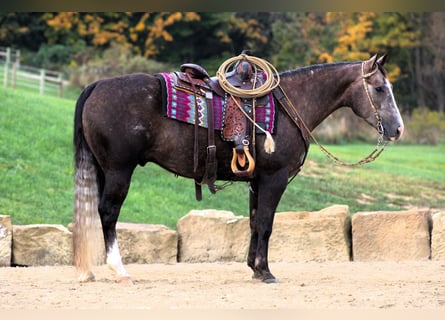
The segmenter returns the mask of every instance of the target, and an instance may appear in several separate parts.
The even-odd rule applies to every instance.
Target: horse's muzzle
[[[404,130],[404,126],[403,124],[401,125],[396,129],[395,134],[396,135],[389,136],[389,140],[392,141],[394,141],[400,139],[403,134]]]

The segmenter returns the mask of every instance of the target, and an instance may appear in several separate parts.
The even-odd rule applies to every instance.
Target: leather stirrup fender
[[[252,156],[249,151],[249,149],[247,145],[246,144],[243,148],[243,149],[248,161],[248,168],[245,170],[239,170],[237,165],[238,155],[238,154],[235,148],[233,148],[233,154],[231,164],[231,168],[233,173],[238,176],[247,176],[252,174],[255,168],[255,162]]]

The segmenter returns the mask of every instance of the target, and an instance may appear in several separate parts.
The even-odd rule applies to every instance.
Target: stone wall
[[[179,238],[179,247],[178,262],[205,262],[228,261],[246,261],[249,239],[249,219],[241,216],[234,216],[233,212],[214,210],[192,210],[178,221],[177,226]]]
[[[445,260],[445,212],[441,212],[439,213],[435,213],[432,217],[432,223],[431,244],[431,259],[436,260]]]
[[[275,217],[273,231],[270,241],[269,256],[269,261],[284,261],[288,262],[307,261],[350,261],[351,238],[350,231],[351,231],[349,210],[348,206],[340,205],[335,205],[316,212],[289,212],[277,213]]]
[[[71,233],[66,227],[59,225],[31,224],[33,225],[13,225],[12,257],[12,262],[14,265],[29,266],[57,265],[66,265],[72,263],[72,238]]]
[[[10,216],[6,215],[0,215],[0,267],[9,266],[11,262],[12,246],[12,228]]]
[[[427,210],[360,212],[350,216],[348,206],[336,205],[314,212],[285,212],[276,214],[269,250],[269,260],[290,262],[307,261],[335,261],[418,260],[445,260],[445,212],[432,214]],[[161,225],[118,223],[117,231],[123,263],[165,263],[188,262],[246,261],[250,235],[249,218],[235,215],[231,212],[214,210],[192,210],[178,221],[176,231]],[[50,265],[70,265],[72,261],[72,234],[70,230],[60,225],[12,225],[10,216],[0,215],[0,266],[19,265],[29,266]]]
[[[431,238],[431,216],[427,210],[422,210],[418,211],[406,211],[390,212],[386,211],[374,212],[359,212],[352,216],[353,258],[356,261],[389,260],[391,261],[408,260],[426,260],[430,258],[431,254],[430,240]]]
[[[178,236],[176,231],[170,229],[162,225],[123,223],[118,223],[116,228],[123,264],[137,263],[141,264],[148,263],[175,263],[177,259]]]

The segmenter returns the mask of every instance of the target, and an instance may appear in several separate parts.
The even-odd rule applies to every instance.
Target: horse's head
[[[360,93],[353,96],[360,100],[353,104],[353,109],[355,113],[365,119],[371,125],[377,129],[384,139],[394,141],[402,136],[404,129],[404,125],[402,119],[392,92],[392,86],[388,80],[383,66],[385,62],[386,55],[379,58],[375,55],[368,60],[362,62],[361,69],[361,80],[355,89]]]

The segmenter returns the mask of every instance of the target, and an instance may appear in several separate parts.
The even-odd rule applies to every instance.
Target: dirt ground
[[[414,262],[345,262],[271,263],[270,267],[279,280],[279,284],[265,284],[252,279],[250,269],[243,263],[219,263],[132,265],[126,267],[132,277],[134,284],[119,284],[114,281],[112,272],[105,266],[95,267],[97,281],[89,283],[78,283],[76,270],[72,266],[52,267],[0,268],[0,306],[1,310],[54,309],[209,309],[285,309],[291,308],[306,309],[414,309],[418,308],[435,309],[445,309],[445,261],[418,261]]]

